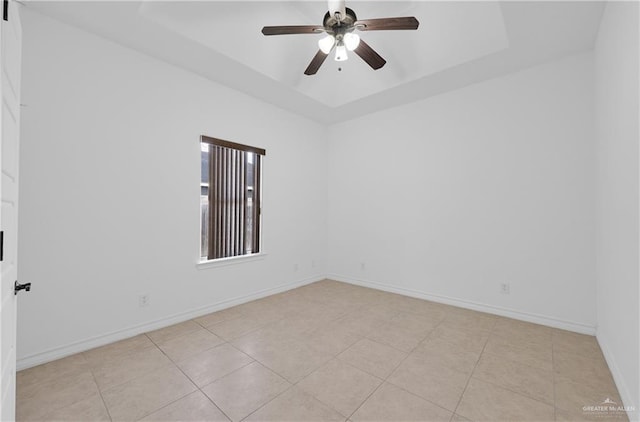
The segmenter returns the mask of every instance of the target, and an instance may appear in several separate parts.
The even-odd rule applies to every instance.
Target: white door
[[[20,112],[20,84],[21,42],[22,36],[17,3],[11,0],[5,8],[8,13],[7,20],[0,20],[0,54],[1,72],[0,95],[2,99],[0,120],[1,146],[0,153],[1,163],[0,202],[0,229],[3,233],[2,261],[0,263],[0,316],[1,320],[0,343],[0,366],[1,382],[0,421],[15,421],[16,323],[16,316],[18,297],[14,293],[14,283],[17,279],[17,243],[18,167]]]

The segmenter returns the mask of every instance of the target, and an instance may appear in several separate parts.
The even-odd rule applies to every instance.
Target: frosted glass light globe
[[[347,49],[347,50],[351,51],[355,50],[358,46],[360,41],[360,37],[356,34],[352,33],[348,33],[344,35],[344,44]]]
[[[319,40],[318,43],[319,48],[323,53],[328,54],[329,54],[333,47],[335,43],[335,38],[331,35],[327,35],[327,36]]]

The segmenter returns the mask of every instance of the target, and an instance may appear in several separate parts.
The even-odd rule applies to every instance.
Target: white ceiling
[[[323,123],[333,123],[424,98],[551,60],[593,48],[604,6],[602,2],[500,2],[368,1],[346,0],[360,19],[399,16],[415,16],[421,24],[417,31],[392,31],[360,32],[361,37],[388,61],[383,68],[375,72],[353,53],[347,62],[336,63],[330,56],[316,75],[308,77],[302,73],[317,50],[318,35],[263,36],[260,31],[264,25],[320,25],[327,6],[326,1],[237,1],[129,1],[119,2],[83,1],[27,1],[28,7],[199,74],[209,79]]]
[[[388,65],[375,72],[354,53],[351,59],[343,63],[327,60],[316,76],[307,76],[302,73],[318,49],[317,41],[324,36],[314,34],[265,37],[259,30],[265,25],[302,24],[321,24],[326,8],[326,2],[251,3],[250,9],[244,2],[192,2],[188,3],[164,2],[151,2],[141,5],[140,14],[176,33],[241,63],[330,107],[336,107],[507,48],[508,42],[500,7],[497,3],[409,2],[363,2],[353,5],[356,13],[367,13],[364,17],[416,16],[421,25],[418,31],[381,31],[361,33],[362,38],[387,59]]]

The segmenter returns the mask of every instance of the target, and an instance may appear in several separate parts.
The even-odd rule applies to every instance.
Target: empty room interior
[[[35,421],[612,421],[640,420],[639,157],[639,3],[635,1],[133,1],[12,1],[5,2],[2,39],[2,420]]]

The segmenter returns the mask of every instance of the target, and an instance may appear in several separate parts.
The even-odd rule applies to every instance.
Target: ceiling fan
[[[305,75],[314,75],[335,47],[335,61],[342,61],[347,60],[347,51],[353,51],[375,70],[379,69],[386,64],[386,60],[382,57],[358,36],[354,31],[399,30],[416,30],[420,24],[415,17],[398,17],[358,20],[354,11],[346,7],[344,0],[328,0],[329,9],[324,16],[323,25],[265,26],[262,30],[263,35],[314,34],[326,33],[328,35],[318,41],[319,49],[304,72]]]

